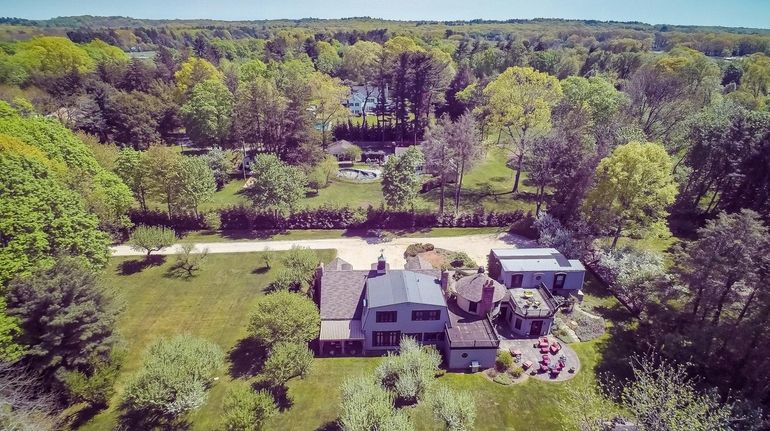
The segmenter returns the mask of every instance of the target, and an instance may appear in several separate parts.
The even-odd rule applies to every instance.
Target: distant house
[[[455,281],[450,271],[434,269],[426,260],[412,260],[404,270],[391,269],[382,255],[370,269],[358,270],[340,258],[317,268],[314,285],[320,308],[321,326],[319,337],[319,350],[322,355],[349,355],[376,354],[396,349],[402,337],[408,336],[423,344],[434,345],[442,352],[448,369],[464,370],[474,366],[484,368],[493,367],[501,339],[493,322],[503,326],[517,338],[539,337],[550,333],[554,317],[562,301],[554,295],[555,290],[564,293],[581,289],[584,271],[579,263],[567,260],[554,249],[497,249],[490,252],[490,262],[496,262],[495,273],[486,274],[481,267],[477,273],[460,277]],[[544,284],[546,277],[554,278],[549,285]],[[560,268],[554,272],[552,259]]]
[[[332,143],[327,147],[326,152],[331,155],[335,157],[339,160],[350,160],[351,151],[357,146],[351,142],[346,140],[339,140]]]
[[[349,96],[347,100],[346,105],[351,113],[355,115],[362,115],[365,109],[367,114],[374,114],[377,106],[379,102],[380,94],[379,88],[373,86],[353,85]],[[390,102],[388,96],[388,89],[386,85],[384,93],[386,105]]]

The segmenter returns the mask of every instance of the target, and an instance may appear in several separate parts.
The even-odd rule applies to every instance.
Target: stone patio
[[[548,372],[538,372],[534,375],[530,374],[532,370],[539,370],[543,355],[538,347],[532,347],[538,342],[538,338],[505,338],[501,336],[499,349],[509,351],[517,350],[522,352],[522,358],[518,365],[520,365],[527,361],[531,361],[533,365],[524,372],[530,377],[546,381],[565,381],[574,377],[580,370],[580,362],[576,353],[570,346],[559,340],[555,337],[548,335],[549,343],[556,341],[562,345],[561,349],[556,355],[548,353],[551,363],[558,361],[562,354],[566,359],[566,365],[559,375],[554,377]],[[572,374],[568,370],[574,366],[575,370]]]

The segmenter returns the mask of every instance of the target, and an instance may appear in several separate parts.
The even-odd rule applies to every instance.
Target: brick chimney
[[[376,268],[377,274],[384,274],[387,272],[388,266],[383,254],[381,253],[382,254],[378,257],[377,264]]]
[[[318,300],[320,300],[320,295],[322,280],[324,273],[324,268],[323,264],[319,262],[319,263],[315,269],[314,273],[313,286],[313,291],[314,289],[313,296]]]
[[[495,287],[493,280],[489,279],[484,285],[482,289],[482,293],[478,311],[480,315],[488,313],[493,310],[494,305],[494,300],[493,302]]]
[[[449,292],[449,288],[450,272],[445,269],[441,271],[440,282],[441,289],[445,294]]]

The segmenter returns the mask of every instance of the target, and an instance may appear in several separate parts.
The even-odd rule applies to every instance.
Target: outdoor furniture
[[[522,368],[525,370],[529,369],[534,364],[530,361],[526,361],[522,364]]]
[[[555,355],[556,354],[561,350],[561,346],[560,343],[556,342],[554,342],[549,346],[551,347],[549,349],[551,353]]]
[[[547,365],[543,364],[541,364],[539,370],[541,372],[548,372],[549,369]]]
[[[568,372],[571,373],[575,373],[576,369],[574,366],[570,368],[569,368]]]
[[[549,348],[547,347],[540,347],[540,353],[542,354],[549,353]]]
[[[519,350],[511,348],[510,353],[514,356],[522,356],[522,352]]]
[[[550,357],[547,355],[543,355],[542,358],[542,363],[546,365],[548,365],[550,362]]]
[[[480,367],[480,365],[478,361],[472,361],[469,367],[473,373],[478,372]]]

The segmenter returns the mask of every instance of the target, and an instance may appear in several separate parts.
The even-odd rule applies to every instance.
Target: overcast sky
[[[770,0],[461,0],[221,0],[211,1],[189,0],[0,0],[0,15],[36,19],[45,19],[58,16],[89,15],[112,16],[116,15],[140,18],[170,19],[177,18],[183,19],[204,18],[228,20],[239,20],[312,17],[319,18],[334,18],[358,16],[367,16],[390,19],[412,20],[499,19],[545,17],[629,21],[640,21],[652,24],[682,24],[735,26],[765,28],[770,27]]]

